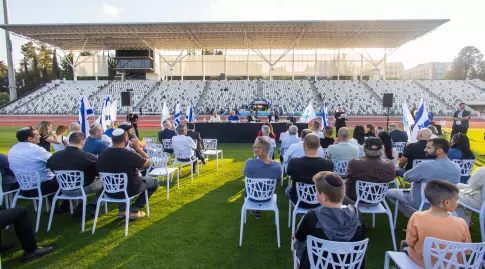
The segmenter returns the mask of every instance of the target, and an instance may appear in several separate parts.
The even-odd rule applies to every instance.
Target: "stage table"
[[[261,129],[262,123],[196,123],[196,131],[201,134],[202,139],[207,138],[207,139],[212,138],[218,139],[218,143],[253,143],[258,133]],[[280,133],[285,132],[286,123],[272,123],[273,128],[276,135],[276,142],[278,142]],[[303,129],[308,128],[308,123],[297,123],[296,125],[300,133]]]

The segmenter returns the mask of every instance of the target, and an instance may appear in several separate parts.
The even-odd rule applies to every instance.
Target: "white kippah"
[[[112,136],[119,136],[124,134],[126,132],[122,129],[118,128],[116,129],[112,132]]]

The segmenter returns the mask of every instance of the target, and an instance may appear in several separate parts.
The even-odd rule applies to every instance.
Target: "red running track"
[[[71,122],[79,120],[77,116],[55,115],[0,115],[0,126],[15,126],[19,127],[28,126],[37,126],[40,121],[44,120],[52,122],[55,125],[63,124],[68,126]],[[357,125],[363,125],[368,123],[372,123],[376,126],[386,126],[386,116],[350,116],[346,126],[353,127]],[[160,128],[160,116],[140,116],[139,123],[139,127],[156,128]],[[485,119],[476,118],[472,118],[471,123],[470,121],[471,128],[485,128]],[[435,120],[438,125],[442,121],[446,121],[445,127],[451,127],[452,122],[449,118],[441,117],[437,117]],[[396,123],[402,128],[402,117],[390,117],[390,123]],[[209,120],[210,116],[197,116],[197,122],[205,122]],[[226,117],[222,117],[222,121],[226,119]]]

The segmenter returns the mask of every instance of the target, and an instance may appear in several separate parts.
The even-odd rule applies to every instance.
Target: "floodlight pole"
[[[8,76],[9,88],[9,100],[12,101],[16,99],[17,99],[16,82],[15,75],[15,71],[13,62],[12,49],[12,45],[10,37],[10,32],[7,30],[5,30],[6,49],[7,59]],[[9,25],[8,8],[7,0],[3,0],[4,22],[4,24]]]

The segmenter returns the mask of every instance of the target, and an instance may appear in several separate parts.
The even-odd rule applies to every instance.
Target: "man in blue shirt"
[[[102,128],[99,124],[95,124],[90,128],[89,133],[89,137],[87,138],[83,148],[84,152],[87,152],[97,156],[100,153],[106,149],[109,148],[109,143],[101,139],[103,134],[103,132]]]
[[[238,122],[240,121],[239,116],[235,114],[235,111],[231,111],[231,115],[228,117],[228,121],[231,122]]]

